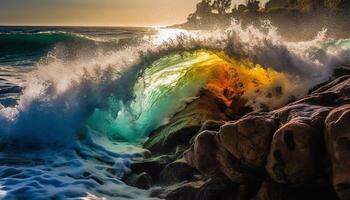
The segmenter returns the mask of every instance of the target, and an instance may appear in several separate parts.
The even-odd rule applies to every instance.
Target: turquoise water
[[[135,160],[142,159],[144,152],[141,145],[151,131],[167,123],[171,116],[185,107],[187,103],[197,98],[200,91],[204,89],[209,90],[227,105],[235,102],[224,95],[225,91],[235,94],[242,94],[247,101],[247,105],[257,110],[262,105],[272,109],[283,105],[291,96],[299,97],[305,94],[309,88],[331,77],[333,68],[350,61],[349,39],[338,40],[324,39],[291,43],[283,40],[273,34],[264,34],[255,29],[247,30],[233,25],[231,30],[219,32],[191,32],[180,30],[141,28],[24,27],[0,27],[0,199],[47,199],[51,198],[66,199],[88,198],[127,199],[150,199],[149,192],[127,186],[119,180],[129,171],[130,164]],[[275,88],[281,88],[282,94],[274,94]],[[231,31],[237,34],[227,34]],[[235,85],[243,86],[237,89]]]

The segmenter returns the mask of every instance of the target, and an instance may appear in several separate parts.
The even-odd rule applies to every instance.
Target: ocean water
[[[282,106],[292,97],[301,97],[313,86],[331,78],[334,67],[350,62],[350,39],[336,39],[328,38],[325,30],[321,31],[314,40],[309,41],[291,42],[281,37],[272,25],[265,23],[258,27],[243,28],[235,20],[227,30],[200,31],[189,31],[173,29],[106,27],[0,27],[0,199],[154,199],[149,196],[149,191],[140,190],[126,185],[120,179],[130,171],[129,166],[133,161],[142,159],[146,152],[141,145],[151,131],[167,123],[171,117],[199,96],[201,90],[209,90],[228,105],[235,103],[232,99],[237,94],[247,99],[247,105],[257,110],[263,107],[272,109]]]

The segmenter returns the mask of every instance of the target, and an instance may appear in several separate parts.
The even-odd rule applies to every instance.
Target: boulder
[[[231,155],[227,150],[220,146],[217,152],[216,153],[216,158],[219,164],[219,170],[231,181],[235,183],[241,183],[246,181],[249,177],[253,175],[253,173],[250,173],[248,169],[240,163],[241,162]],[[214,177],[210,177],[214,179],[216,178]]]
[[[271,178],[275,181],[281,183],[297,183],[307,181],[314,177],[318,171],[319,163],[321,156],[324,155],[322,149],[322,132],[303,122],[295,119],[289,122],[276,131],[273,138],[270,152],[268,158],[266,169]]]
[[[325,138],[327,149],[327,151],[331,161],[332,175],[332,179],[334,187],[340,199],[350,199],[350,104],[348,104],[337,108],[330,112],[330,113],[327,117],[325,124]]]
[[[249,115],[239,120],[233,122],[229,122],[222,126],[218,134],[218,143],[224,148],[233,156],[243,164],[250,167],[263,167],[267,156],[268,155],[272,136],[276,128],[276,124],[274,120],[265,115]]]
[[[219,179],[226,178],[226,176],[221,172],[220,167],[219,161],[218,161],[216,156],[218,149],[218,147],[215,141],[215,136],[218,132],[210,131],[204,131],[197,136],[194,143],[189,150],[184,153],[184,158],[188,164],[196,169],[200,172],[208,177]]]

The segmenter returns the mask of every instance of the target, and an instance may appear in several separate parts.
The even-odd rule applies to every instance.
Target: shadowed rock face
[[[221,145],[230,153],[243,164],[252,167],[262,167],[264,164],[267,155],[269,151],[270,143],[273,133],[276,128],[276,122],[268,116],[264,115],[251,115],[235,122],[229,122],[222,126],[218,134],[218,140]]]
[[[332,165],[332,176],[333,185],[338,195],[342,199],[350,199],[350,104],[348,104],[337,108],[332,111],[328,116],[325,123],[325,139],[328,152]]]
[[[266,180],[259,191],[256,199],[294,199],[292,198],[282,198],[283,195],[276,198],[268,198],[275,189],[281,191],[293,191],[290,196],[298,196],[303,187],[310,188],[309,195],[317,195],[319,189],[323,190],[325,197],[336,198],[327,176],[332,178],[334,188],[340,199],[350,199],[350,76],[343,76],[315,90],[306,97],[277,110],[265,113],[255,113],[249,114],[238,120],[225,123],[219,131],[204,131],[197,136],[192,147],[184,153],[184,157],[188,164],[197,169],[206,176],[213,179],[229,180],[235,183],[243,184],[248,182]],[[332,166],[332,173],[330,174],[327,166]],[[328,154],[330,159],[326,159]]]
[[[298,183],[309,180],[311,178],[317,173],[319,167],[317,162],[319,155],[322,153],[321,148],[322,133],[314,128],[307,124],[296,120],[292,120],[276,131],[274,135],[267,164],[266,169],[271,178],[277,182],[284,183]]]

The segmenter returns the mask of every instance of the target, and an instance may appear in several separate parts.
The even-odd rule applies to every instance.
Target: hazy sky
[[[74,25],[91,26],[95,25],[102,26],[158,26],[167,25],[184,22],[189,14],[195,10],[195,5],[202,0],[0,0],[0,25]],[[244,2],[246,0],[233,0],[238,3]]]

